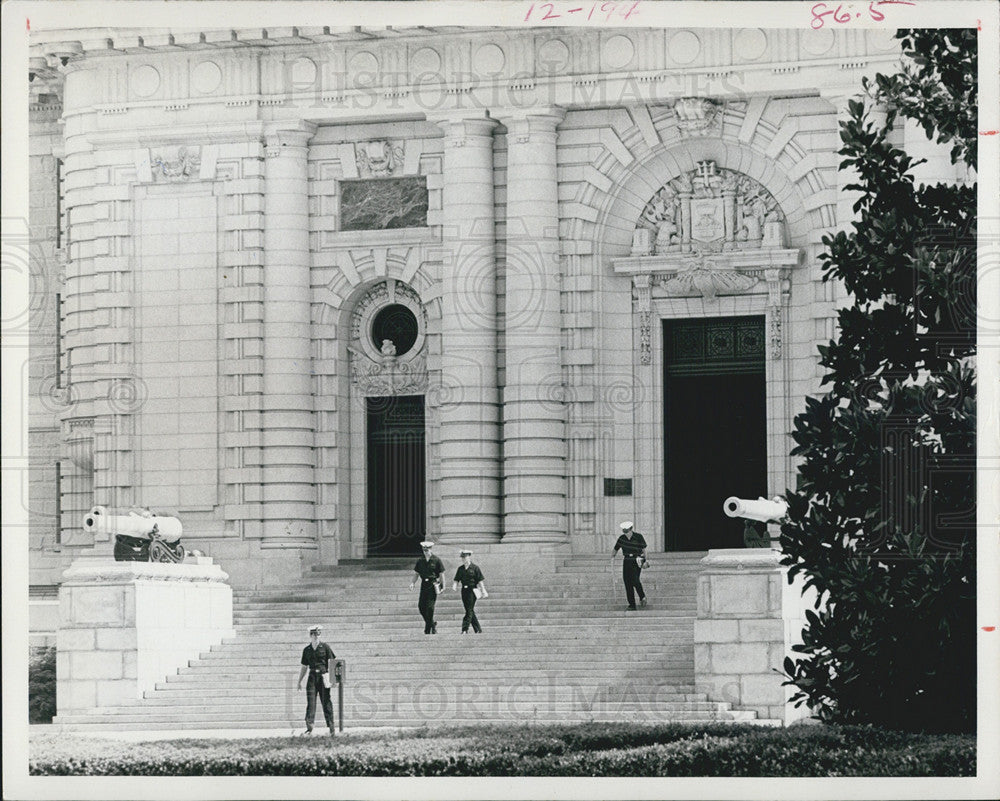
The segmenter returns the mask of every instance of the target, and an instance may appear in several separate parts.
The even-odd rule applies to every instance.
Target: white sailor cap
[[[633,528],[633,522],[631,521],[625,521],[620,524],[621,529],[623,530],[627,530]]]
[[[322,626],[317,624],[318,625],[314,625],[309,628],[309,633],[311,634],[316,633],[320,633],[322,630]]]
[[[461,550],[460,554],[462,557],[466,556],[470,556],[474,553],[470,550],[464,549],[465,550]]]
[[[432,548],[435,544],[431,541],[422,541],[420,544],[421,548]]]

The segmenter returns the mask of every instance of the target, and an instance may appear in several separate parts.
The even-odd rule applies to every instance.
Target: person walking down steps
[[[471,626],[475,633],[483,633],[474,609],[477,598],[482,597],[487,597],[483,574],[479,566],[474,564],[471,559],[473,552],[469,550],[462,550],[460,554],[463,562],[456,571],[453,582],[453,589],[458,590],[461,586],[461,596],[465,612],[462,623],[462,633],[466,634]]]
[[[636,594],[638,594],[640,606],[646,607],[646,597],[640,579],[641,568],[646,564],[645,553],[647,545],[642,535],[634,530],[632,521],[627,521],[620,524],[622,532],[615,544],[612,555],[612,562],[619,549],[623,555],[623,578],[628,605],[628,610],[636,610]]]
[[[331,661],[335,659],[335,654],[329,646],[320,640],[322,626],[314,625],[309,629],[310,643],[303,649],[300,672],[298,680],[298,689],[301,690],[303,678],[308,674],[307,690],[306,729],[304,735],[312,734],[315,718],[317,693],[320,698],[325,720],[331,736],[335,735],[333,706],[331,696]]]
[[[444,589],[444,581],[442,577],[445,570],[443,562],[432,551],[434,543],[430,541],[421,542],[422,556],[417,561],[414,568],[415,575],[410,584],[411,590],[418,580],[421,584],[419,593],[418,608],[425,622],[424,634],[437,634],[434,617],[437,594]]]

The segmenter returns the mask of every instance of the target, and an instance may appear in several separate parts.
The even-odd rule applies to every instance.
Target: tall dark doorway
[[[367,398],[367,553],[368,557],[420,555],[419,543],[426,538],[424,396],[388,396]]]
[[[764,358],[764,320],[760,316],[664,321],[664,413],[665,541],[667,550],[684,551],[743,547],[743,521],[724,516],[723,502],[730,494],[753,499],[766,493],[766,400]]]

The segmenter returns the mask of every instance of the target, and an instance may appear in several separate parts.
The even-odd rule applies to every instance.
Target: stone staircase
[[[310,623],[324,625],[324,639],[345,662],[344,713],[346,726],[402,726],[496,722],[646,721],[655,722],[753,721],[754,712],[738,711],[694,691],[693,626],[700,553],[660,554],[641,576],[650,604],[636,612],[626,611],[619,558],[613,565],[606,556],[577,556],[566,560],[553,575],[490,580],[488,565],[484,565],[490,597],[476,603],[484,634],[459,634],[463,608],[458,594],[449,589],[437,599],[438,635],[426,636],[416,607],[417,591],[408,589],[414,559],[369,560],[315,568],[294,585],[236,592],[234,599],[235,637],[209,650],[134,703],[56,718],[56,723],[89,729],[302,729],[306,694],[296,689],[300,657]],[[317,710],[317,726],[323,728],[322,711]],[[449,563],[449,580],[457,565]]]

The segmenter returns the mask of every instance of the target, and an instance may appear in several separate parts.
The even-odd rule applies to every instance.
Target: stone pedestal
[[[785,569],[779,565],[781,554],[773,549],[712,549],[702,561],[697,592],[697,616],[694,633],[696,690],[707,693],[710,700],[728,702],[738,709],[756,711],[759,718],[779,720],[786,725],[809,714],[808,707],[794,707],[787,701],[795,692],[795,687],[781,685],[785,678],[781,672],[785,655],[791,655],[791,646],[799,641],[809,598],[803,596],[800,581],[788,586]]]
[[[57,641],[58,716],[134,701],[160,681],[233,633],[231,588],[226,584],[227,574],[208,557],[199,557],[192,563],[170,564],[164,563],[118,562],[105,558],[79,558],[64,572],[59,594],[60,620]]]

